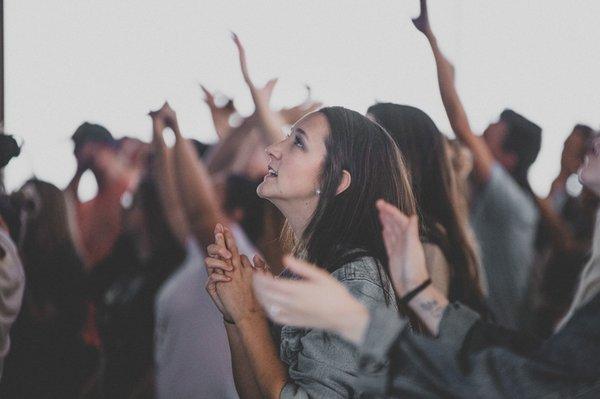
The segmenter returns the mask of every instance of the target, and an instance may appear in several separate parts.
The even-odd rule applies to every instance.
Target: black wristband
[[[409,302],[432,283],[432,282],[431,278],[428,278],[428,279],[404,296],[400,299],[400,303],[404,305],[408,305]]]
[[[223,316],[223,321],[228,324],[233,325],[235,325],[235,322],[231,320],[229,320]]]

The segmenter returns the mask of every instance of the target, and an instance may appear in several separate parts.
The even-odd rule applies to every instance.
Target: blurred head
[[[381,261],[382,265],[388,266],[375,201],[381,198],[393,204],[409,216],[415,213],[415,204],[405,167],[399,152],[392,139],[383,128],[356,112],[340,107],[327,107],[303,117],[292,127],[290,135],[280,143],[268,147],[270,173],[258,188],[259,195],[268,199],[281,209],[286,218],[297,217],[293,212],[304,212],[308,210],[305,229],[297,240],[295,253],[332,271],[347,261],[346,254],[355,249],[361,249]]]
[[[450,292],[450,300],[460,300],[480,310],[484,304],[478,282],[476,256],[465,230],[467,222],[460,214],[458,208],[457,188],[453,169],[448,156],[446,140],[429,116],[419,109],[410,106],[387,103],[378,103],[368,108],[368,115],[387,130],[397,145],[405,159],[417,205],[422,221],[424,238],[439,246],[450,264],[451,271]]]
[[[6,166],[12,158],[19,156],[20,152],[20,148],[13,136],[4,134],[0,134],[0,169]]]
[[[74,154],[80,167],[88,167],[93,163],[93,159],[95,152],[102,148],[113,149],[116,147],[117,143],[109,131],[101,125],[85,122],[77,128],[71,138],[74,144]]]
[[[573,129],[571,133],[564,142],[563,149],[561,156],[561,169],[570,174],[576,173],[582,164],[594,132],[589,126],[578,124]]]
[[[224,208],[230,218],[241,226],[252,242],[256,243],[262,235],[263,231],[265,205],[266,201],[257,196],[257,191],[258,182],[239,175],[232,175],[227,178],[225,193],[225,201]]]
[[[600,136],[596,136],[593,140],[590,149],[585,157],[583,165],[579,173],[579,178],[582,184],[597,195],[600,196]]]
[[[505,109],[502,113],[498,122],[490,124],[483,134],[484,139],[493,156],[515,179],[519,184],[525,187],[529,187],[527,180],[527,173],[530,167],[536,159],[541,147],[541,128],[521,115],[509,109]]]
[[[35,242],[39,249],[46,248],[55,247],[58,243],[70,240],[71,236],[69,229],[67,206],[63,192],[53,185],[46,182],[34,179],[27,182],[19,189],[18,193],[20,206],[20,211],[25,215],[21,218],[24,220],[24,241]]]

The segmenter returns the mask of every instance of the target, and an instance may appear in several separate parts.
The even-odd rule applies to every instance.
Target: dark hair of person
[[[530,167],[536,159],[541,148],[542,130],[539,126],[521,115],[510,109],[505,109],[500,116],[500,120],[506,124],[507,128],[507,133],[504,139],[503,146],[504,150],[512,152],[517,155],[517,163],[515,168],[511,173],[516,182],[530,194],[533,195],[531,187],[528,181],[527,175]]]
[[[15,196],[19,196],[20,211],[25,215],[19,245],[19,249],[23,262],[27,279],[27,299],[32,300],[32,305],[41,308],[49,303],[54,305],[63,321],[68,323],[73,333],[81,327],[85,311],[83,300],[84,294],[84,278],[83,263],[76,251],[71,235],[67,205],[63,192],[54,185],[35,179],[26,182]]]
[[[109,131],[104,127],[100,125],[87,122],[85,122],[79,126],[71,138],[75,145],[75,149],[76,151],[85,144],[91,142],[104,144],[112,147],[117,146],[117,142]]]
[[[590,126],[583,124],[578,124],[574,126],[573,131],[576,131],[583,135],[583,137],[585,141],[589,140],[593,138],[595,134],[595,132]]]
[[[225,201],[224,208],[226,212],[230,213],[237,209],[243,210],[243,217],[240,225],[251,241],[256,245],[263,233],[265,208],[266,201],[259,197],[256,192],[259,182],[251,180],[245,177],[237,175],[232,175],[227,178],[225,192]]]
[[[459,201],[455,175],[446,150],[446,139],[426,113],[414,107],[389,103],[378,103],[367,109],[369,114],[388,131],[398,146],[405,159],[421,219],[423,239],[440,247],[450,266],[449,300],[454,301],[461,301],[477,311],[485,313],[484,297],[479,284],[477,261],[475,251],[466,231],[467,222],[459,210]]]
[[[387,255],[381,233],[382,229],[375,204],[378,199],[383,199],[397,207],[407,215],[415,215],[415,203],[407,173],[401,155],[388,133],[380,126],[357,112],[340,107],[327,107],[317,111],[327,119],[330,133],[325,141],[326,154],[320,179],[320,192],[319,199],[315,212],[297,243],[294,253],[332,272],[344,264],[366,255],[371,256],[378,260],[385,270],[389,272]],[[339,194],[335,194],[342,179],[344,169],[351,175],[351,182],[348,188]]]
[[[208,153],[211,148],[213,147],[212,145],[201,142],[195,139],[189,139],[193,146],[199,159],[203,159]]]
[[[13,136],[4,134],[0,134],[0,169],[6,166],[12,158],[19,157],[21,149],[16,141]]]
[[[160,198],[156,181],[153,178],[152,174],[147,174],[141,179],[134,197],[132,207],[139,207],[144,214],[145,226],[152,248],[152,256],[162,257],[173,264],[180,264],[185,258],[185,249],[181,243],[176,239],[167,221]]]

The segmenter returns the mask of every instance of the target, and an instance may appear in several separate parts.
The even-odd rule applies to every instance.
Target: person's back
[[[534,242],[537,229],[538,211],[533,201],[514,181],[500,165],[494,165],[490,181],[474,196],[471,220],[474,231],[479,243],[484,267],[489,284],[488,303],[497,321],[504,326],[515,328],[519,325],[519,314],[526,291],[534,255]]]
[[[187,245],[187,257],[180,269],[166,282],[157,295],[156,305],[155,350],[156,376],[156,394],[159,399],[182,398],[237,398],[231,366],[230,353],[225,330],[220,313],[214,306],[204,287],[208,277],[206,269],[203,264],[203,254],[194,240],[190,240]],[[256,252],[251,246],[241,244],[248,243],[247,239],[242,239],[239,228],[233,228],[242,252],[251,255]]]

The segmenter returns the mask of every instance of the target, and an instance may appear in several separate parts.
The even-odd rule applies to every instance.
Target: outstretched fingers
[[[242,73],[243,77],[247,84],[251,85],[252,83],[248,72],[246,55],[245,50],[238,36],[235,32],[231,32],[232,38],[237,48],[239,57],[240,66]]]
[[[319,281],[325,278],[329,277],[329,274],[317,267],[307,262],[298,259],[290,255],[284,256],[284,265],[291,271],[295,274],[307,280]]]

